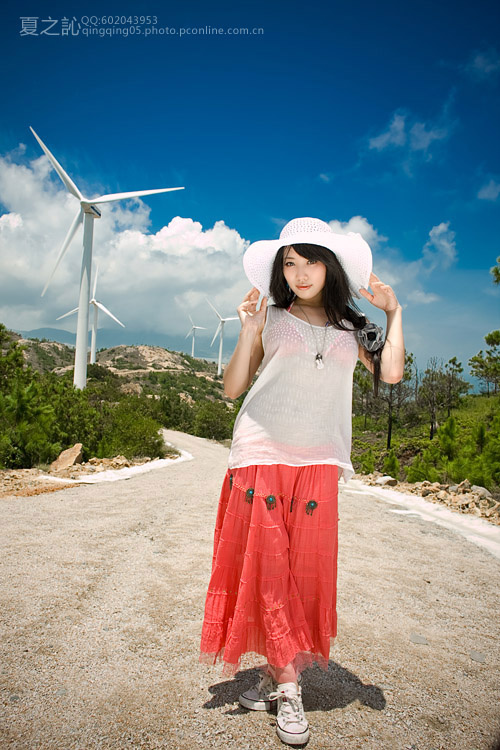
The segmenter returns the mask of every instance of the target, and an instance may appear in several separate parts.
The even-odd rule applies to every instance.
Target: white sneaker
[[[269,711],[271,707],[275,705],[278,698],[270,699],[269,695],[277,690],[278,685],[271,675],[264,671],[260,676],[259,683],[239,696],[239,703],[244,707],[251,710],[264,711]]]
[[[295,683],[284,683],[278,685],[277,691],[269,694],[269,700],[277,699],[277,733],[280,739],[284,742],[291,745],[298,745],[306,743],[309,738],[309,732],[308,723],[305,717],[302,703],[301,692],[301,687],[297,687]]]

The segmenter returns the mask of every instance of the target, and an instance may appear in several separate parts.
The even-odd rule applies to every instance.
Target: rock
[[[464,508],[474,501],[473,496],[466,494],[461,495],[455,495],[452,499],[452,504],[457,507]]]
[[[437,499],[443,502],[448,502],[450,498],[450,497],[449,493],[444,490],[441,490],[436,496]]]
[[[483,653],[476,651],[473,650],[469,652],[470,658],[477,662],[484,663],[485,661],[485,656]]]
[[[471,490],[471,492],[475,492],[474,493],[479,495],[482,497],[491,497],[491,493],[485,488],[481,486],[476,485],[472,485]]]
[[[120,386],[120,391],[125,394],[132,395],[141,395],[143,390],[142,386],[138,383],[129,382],[131,383],[125,383]]]
[[[411,632],[410,635],[410,640],[412,643],[425,645],[429,645],[427,639],[423,636],[413,632]]]
[[[128,467],[131,465],[127,458],[123,456],[116,456],[115,458],[111,459],[113,466],[116,467],[122,468],[123,467]]]
[[[459,483],[458,488],[458,492],[467,492],[471,489],[471,485],[468,479],[464,479],[463,481]]]
[[[449,488],[449,492],[452,493],[456,493],[458,490],[458,485],[451,485]]]
[[[385,485],[391,486],[395,486],[398,484],[398,480],[388,475],[385,475],[380,477],[376,479],[375,483],[376,485],[387,486]]]
[[[50,471],[57,472],[68,468],[82,462],[82,444],[77,442],[73,447],[63,451],[55,461],[51,464]]]

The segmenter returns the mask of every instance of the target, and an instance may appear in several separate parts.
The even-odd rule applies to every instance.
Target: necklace
[[[305,317],[310,326],[315,341],[317,352],[315,356],[315,364],[316,368],[320,370],[324,368],[323,357],[323,353],[325,346],[327,329],[329,325],[329,321],[326,322],[323,335],[323,340],[321,350],[318,344],[315,331],[309,319],[307,314],[300,304],[297,301],[297,305]]]

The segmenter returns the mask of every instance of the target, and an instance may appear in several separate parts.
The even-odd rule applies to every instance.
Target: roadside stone
[[[410,640],[412,643],[425,645],[429,645],[429,643],[425,636],[412,632],[410,634]]]
[[[471,492],[475,492],[474,493],[487,498],[491,497],[491,493],[485,488],[481,486],[476,485],[472,485],[471,490]]]
[[[81,443],[77,443],[71,448],[62,451],[58,458],[51,464],[50,469],[51,472],[55,472],[60,471],[81,463],[83,458],[82,451],[83,447]]]
[[[483,653],[473,650],[469,652],[469,654],[471,659],[478,662],[483,663],[485,662],[485,656]]]
[[[375,480],[376,485],[387,486],[385,485],[391,486],[395,486],[398,484],[398,480],[388,475],[384,475]]]
[[[441,490],[441,491],[437,493],[436,498],[441,501],[444,502],[448,502],[450,498],[450,496],[448,492],[444,490]]]

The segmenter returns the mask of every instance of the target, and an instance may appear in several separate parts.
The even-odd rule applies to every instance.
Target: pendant
[[[275,496],[271,495],[265,498],[267,509],[270,510],[274,509],[276,506],[276,500]]]
[[[306,508],[306,514],[311,515],[317,506],[317,502],[313,500],[312,500],[307,503]]]
[[[315,362],[316,368],[321,370],[322,369],[324,368],[323,357],[322,359],[322,354],[318,353],[317,353],[315,358]]]

